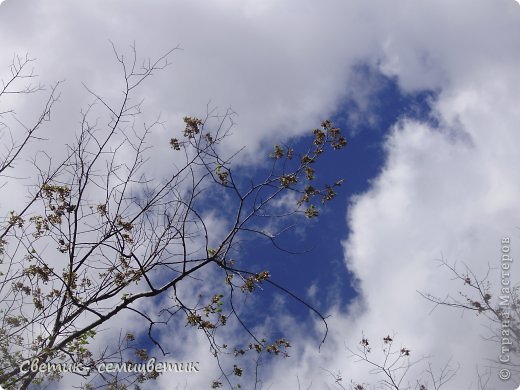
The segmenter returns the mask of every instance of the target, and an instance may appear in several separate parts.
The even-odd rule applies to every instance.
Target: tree
[[[492,363],[488,372],[478,372],[478,389],[487,390],[491,375],[498,374],[501,381],[518,380],[520,373],[519,349],[520,343],[520,285],[514,284],[511,278],[511,264],[513,260],[510,254],[510,238],[504,237],[502,241],[502,253],[500,265],[496,267],[489,266],[484,275],[480,275],[466,264],[449,263],[444,259],[440,259],[440,266],[448,270],[453,280],[463,286],[456,297],[447,293],[443,298],[427,292],[420,292],[422,296],[434,304],[434,308],[445,307],[471,313],[484,318],[488,323],[487,328],[489,333],[484,336],[484,340],[493,342],[500,351],[498,358],[494,357],[490,359]],[[493,273],[501,278],[498,285],[491,282]]]
[[[358,383],[351,381],[348,389],[353,390],[386,389],[391,390],[426,390],[430,389],[435,390],[440,390],[456,375],[458,368],[453,367],[449,360],[442,368],[436,370],[430,362],[424,362],[428,359],[425,357],[414,360],[411,359],[412,353],[410,349],[405,346],[396,347],[395,336],[387,335],[381,339],[380,349],[377,351],[373,351],[373,345],[364,334],[356,350],[348,349],[352,357],[358,361],[366,363],[370,368],[370,374],[375,377],[375,384],[365,383]],[[420,364],[425,366],[418,378],[414,378],[410,374],[411,368]],[[343,379],[340,374],[334,375],[330,373],[334,376],[336,388],[347,389],[342,383]]]
[[[461,289],[456,296],[447,293],[443,298],[427,292],[418,292],[434,305],[434,309],[443,307],[471,313],[486,319],[489,333],[484,336],[484,340],[493,342],[500,352],[499,356],[490,359],[490,365],[485,368],[479,367],[473,380],[471,386],[479,390],[490,390],[495,388],[492,376],[498,375],[500,380],[514,382],[519,376],[520,310],[520,286],[510,281],[512,257],[510,253],[510,238],[503,238],[501,264],[497,267],[489,266],[484,275],[480,275],[466,264],[449,263],[444,259],[440,259],[440,266],[448,271],[453,281],[460,284]],[[380,354],[374,354],[371,342],[364,335],[357,350],[348,349],[351,355],[359,361],[368,364],[371,369],[370,373],[376,377],[376,383],[350,383],[350,390],[387,389],[398,390],[409,389],[428,390],[441,388],[456,376],[459,367],[454,367],[450,361],[435,371],[426,356],[412,361],[410,349],[405,347],[393,348],[395,336],[387,336],[382,339]],[[335,388],[346,389],[341,374],[329,373],[334,377]],[[420,364],[427,365],[416,378],[410,374],[411,368]],[[490,281],[493,274],[500,276],[500,282],[498,286]]]
[[[6,185],[14,180],[17,164],[27,157],[28,147],[42,145],[31,161],[35,179],[22,206],[11,207],[2,200],[0,228],[0,320],[0,385],[25,389],[36,384],[59,381],[63,374],[60,370],[40,371],[26,368],[35,360],[39,366],[72,364],[83,369],[73,373],[84,388],[105,387],[121,389],[157,377],[159,372],[98,374],[95,368],[101,363],[112,362],[138,363],[149,359],[149,344],[166,353],[156,336],[157,327],[170,325],[181,316],[185,325],[205,333],[214,357],[252,353],[286,356],[291,343],[283,338],[270,341],[258,338],[246,325],[236,305],[239,296],[256,292],[260,284],[270,284],[308,308],[325,321],[323,314],[273,280],[268,270],[251,268],[246,261],[233,259],[237,255],[236,244],[243,236],[252,234],[267,238],[277,247],[277,234],[266,232],[264,221],[276,220],[278,224],[302,215],[309,219],[317,216],[320,205],[332,200],[341,180],[329,185],[316,185],[315,164],[327,149],[340,150],[347,144],[340,130],[327,120],[313,131],[309,148],[300,153],[287,146],[275,146],[270,158],[272,162],[263,180],[255,183],[247,180],[233,164],[237,154],[226,155],[222,148],[229,134],[234,113],[229,109],[222,114],[210,109],[204,118],[185,116],[182,133],[164,140],[169,146],[171,170],[164,178],[146,170],[154,149],[146,142],[153,129],[165,123],[158,121],[138,126],[142,105],[138,100],[139,89],[149,77],[168,66],[172,50],[155,60],[144,61],[139,67],[136,51],[133,46],[128,59],[113,49],[122,71],[122,92],[119,102],[113,104],[86,86],[95,101],[81,112],[81,126],[65,156],[50,155],[44,151],[45,140],[40,135],[59,97],[59,82],[52,87],[41,113],[32,126],[24,126],[14,110],[4,109],[1,115],[5,150],[0,159],[0,173]],[[98,329],[128,310],[140,318],[149,340],[145,344],[130,333],[123,333],[110,349],[98,353],[89,347]],[[45,88],[32,82],[37,77],[30,69],[32,59],[15,57],[10,68],[11,72],[0,93],[0,104],[13,93],[19,95],[41,93]],[[205,218],[210,200],[226,201],[226,233],[216,239]],[[247,346],[229,346],[217,341],[216,334],[232,320],[237,321],[252,340]],[[230,371],[223,367],[222,376],[213,382],[213,387],[233,386],[232,376],[242,376],[242,369],[236,363]],[[183,294],[197,278],[210,287],[210,296],[187,297]],[[295,199],[281,211],[272,205],[278,199]]]

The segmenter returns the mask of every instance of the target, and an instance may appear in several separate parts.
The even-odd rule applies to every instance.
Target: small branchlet
[[[247,276],[244,283],[240,288],[243,292],[253,292],[257,286],[261,284],[264,281],[269,279],[270,275],[268,271],[262,271],[262,272]]]
[[[343,137],[339,128],[334,126],[330,120],[326,120],[321,123],[321,128],[312,129],[313,136],[312,145],[307,152],[300,157],[299,162],[299,166],[292,172],[284,172],[289,160],[293,159],[295,153],[293,148],[277,145],[274,146],[274,151],[269,157],[275,160],[283,160],[284,171],[278,178],[281,188],[288,189],[298,192],[301,195],[297,201],[297,207],[310,203],[317,197],[321,205],[332,200],[336,195],[336,188],[343,183],[342,179],[337,180],[331,184],[327,184],[319,188],[313,183],[316,179],[316,167],[314,166],[327,145],[333,150],[339,150],[343,148],[347,145],[347,140]],[[304,209],[304,215],[310,219],[318,216],[319,212],[316,205],[310,204]]]
[[[190,138],[194,138],[195,136],[196,135],[200,133],[202,126],[203,128],[203,121],[195,117],[184,116],[183,120],[185,124],[184,137]]]
[[[206,330],[214,329],[227,324],[228,316],[223,313],[224,301],[223,302],[224,294],[217,294],[212,297],[210,302],[200,308],[188,310],[187,317],[187,324],[196,328]]]
[[[229,173],[222,165],[218,165],[215,170],[215,172],[221,184],[226,185],[228,184]]]

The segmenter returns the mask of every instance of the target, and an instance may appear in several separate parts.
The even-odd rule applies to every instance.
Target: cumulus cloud
[[[403,118],[391,128],[385,142],[386,162],[368,191],[351,200],[348,216],[349,239],[344,243],[346,267],[356,275],[360,296],[347,314],[338,311],[330,321],[329,341],[317,355],[315,340],[308,341],[304,331],[294,330],[296,354],[265,374],[275,389],[294,388],[298,380],[320,389],[332,380],[327,370],[360,380],[370,380],[365,368],[349,359],[345,344],[356,344],[363,330],[367,336],[377,338],[393,332],[419,356],[428,356],[438,367],[451,358],[462,366],[448,389],[475,388],[476,367],[489,365],[488,359],[496,359],[498,344],[480,342],[486,331],[478,318],[443,309],[434,310],[416,291],[456,294],[458,287],[436,265],[435,259],[464,262],[479,274],[496,264],[501,236],[518,237],[520,173],[514,169],[520,142],[518,105],[520,84],[517,68],[520,61],[520,8],[510,0],[412,1],[388,2],[380,0],[358,2],[329,0],[318,4],[310,0],[281,2],[229,1],[192,2],[134,1],[33,2],[20,0],[5,2],[0,9],[0,43],[4,53],[27,52],[38,58],[37,67],[46,82],[65,79],[61,105],[48,132],[49,140],[71,135],[79,119],[78,109],[93,99],[82,89],[81,80],[108,99],[117,99],[122,82],[108,39],[124,52],[135,39],[139,54],[154,56],[180,44],[164,79],[158,77],[140,91],[151,118],[160,112],[167,125],[153,134],[153,141],[160,144],[185,114],[204,114],[206,105],[223,109],[230,105],[238,112],[231,148],[247,147],[244,158],[252,163],[260,146],[280,137],[297,136],[337,110],[344,99],[354,99],[369,115],[371,89],[358,84],[355,69],[361,64],[396,80],[403,94],[432,89],[437,94],[432,106],[434,121],[424,122]],[[508,388],[492,374],[490,388]],[[30,112],[31,108],[21,105],[20,112]],[[194,349],[203,348],[201,343],[194,343]]]
[[[519,207],[515,198],[520,187],[520,176],[514,168],[519,140],[517,103],[519,80],[514,68],[519,59],[519,42],[509,29],[517,30],[520,15],[512,2],[483,2],[480,9],[438,2],[397,8],[381,24],[386,31],[383,57],[379,63],[382,73],[395,76],[404,91],[428,88],[441,91],[432,108],[438,125],[403,119],[392,128],[385,143],[387,158],[382,172],[372,183],[370,190],[352,200],[348,217],[350,235],[345,244],[346,265],[358,278],[360,294],[358,310],[349,315],[337,314],[329,350],[318,360],[314,355],[302,361],[297,372],[293,371],[293,378],[307,371],[307,382],[321,387],[330,380],[323,372],[323,367],[361,381],[374,382],[361,365],[351,360],[343,342],[353,347],[363,332],[375,340],[393,332],[420,357],[427,356],[438,366],[452,358],[461,364],[457,376],[447,388],[477,388],[478,366],[482,375],[491,366],[488,387],[510,389],[514,384],[501,382],[496,376],[497,343],[483,341],[490,333],[486,320],[443,307],[431,313],[432,307],[417,291],[430,292],[442,297],[449,293],[455,297],[462,286],[450,280],[450,274],[436,267],[436,260],[464,263],[479,275],[485,275],[490,266],[495,298],[499,293],[500,240],[503,236],[517,238]],[[290,387],[285,365],[283,375],[276,376],[275,382]],[[414,15],[413,20],[405,21],[404,14]]]

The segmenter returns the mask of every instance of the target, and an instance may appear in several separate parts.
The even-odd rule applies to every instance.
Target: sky
[[[502,382],[497,375],[498,342],[486,340],[489,322],[482,316],[435,306],[418,292],[455,296],[465,287],[438,263],[440,259],[483,275],[489,270],[496,300],[502,237],[510,237],[513,258],[520,248],[520,174],[518,166],[520,83],[520,6],[513,0],[400,0],[392,2],[381,0],[298,0],[121,1],[80,0],[75,2],[6,0],[0,5],[0,74],[5,74],[14,53],[36,57],[35,68],[44,85],[63,80],[60,101],[46,130],[48,150],[60,154],[66,141],[72,140],[80,119],[80,110],[92,101],[83,84],[110,100],[116,98],[121,82],[110,42],[123,52],[134,42],[140,56],[153,58],[177,46],[170,58],[171,65],[141,88],[145,121],[160,115],[165,124],[150,135],[158,156],[168,150],[161,142],[171,128],[180,127],[183,115],[203,115],[208,105],[222,110],[233,107],[236,124],[225,146],[231,151],[245,147],[235,162],[245,174],[259,178],[274,144],[289,143],[298,147],[309,141],[308,132],[327,117],[340,126],[350,142],[345,150],[322,161],[320,180],[339,177],[346,179],[335,200],[323,210],[319,219],[280,238],[286,247],[306,250],[302,255],[287,255],[259,238],[245,241],[239,255],[257,267],[269,267],[272,277],[328,315],[329,333],[324,345],[318,348],[324,330],[321,322],[298,303],[267,287],[262,294],[252,295],[247,320],[260,332],[284,335],[293,343],[289,358],[266,361],[261,368],[262,389],[338,389],[354,382],[378,384],[369,367],[351,356],[363,336],[369,338],[375,350],[386,335],[412,351],[411,382],[426,375],[429,362],[436,373],[449,362],[458,372],[442,389],[478,389],[479,376],[487,380],[487,389],[512,390],[520,383],[518,375]],[[205,389],[219,371],[205,341],[181,325],[160,336],[177,358],[201,361],[201,372],[194,375],[162,375],[151,388]],[[19,114],[31,116],[35,102],[14,100]],[[225,224],[225,210],[211,221],[216,236]],[[137,326],[136,319],[126,314],[111,327]],[[159,156],[149,168],[160,177],[167,170]],[[95,342],[108,344],[113,337],[108,329]],[[520,282],[520,268],[513,262],[512,281]],[[230,326],[227,336],[239,338],[235,326]],[[4,197],[1,212],[6,213]]]

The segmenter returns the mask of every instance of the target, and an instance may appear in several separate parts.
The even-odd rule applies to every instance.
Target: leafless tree
[[[489,266],[484,275],[479,275],[466,264],[450,263],[442,258],[439,262],[441,268],[448,270],[453,281],[460,284],[461,288],[456,295],[448,293],[442,297],[426,292],[418,292],[434,305],[432,310],[444,307],[471,313],[486,318],[488,322],[487,328],[489,333],[483,336],[484,340],[493,342],[498,347],[506,341],[499,361],[494,356],[487,366],[477,368],[471,387],[480,390],[492,390],[491,376],[500,372],[500,368],[506,368],[511,377],[516,377],[520,374],[518,358],[520,335],[520,286],[512,284],[507,277],[502,276],[501,285],[491,283],[491,275],[498,275],[502,270],[498,267]],[[372,348],[367,338],[363,336],[357,351],[349,350],[354,357],[372,367],[370,373],[382,379],[376,383],[351,383],[349,388],[354,390],[375,389],[439,389],[451,380],[459,370],[449,362],[443,367],[435,372],[427,358],[421,358],[413,362],[409,358],[411,351],[407,348],[392,349],[394,337],[387,336],[383,339],[382,348],[383,354],[382,359],[377,359],[371,354]],[[427,367],[417,379],[410,380],[409,370],[414,365],[422,363],[426,360]],[[328,373],[334,376],[336,388],[346,389],[341,374]],[[503,275],[509,276],[510,262],[505,262]]]
[[[264,230],[265,221],[276,220],[278,225],[297,217],[315,218],[321,205],[333,199],[341,180],[329,185],[315,183],[315,166],[323,152],[344,148],[346,142],[339,129],[327,120],[313,130],[309,148],[299,152],[285,145],[274,147],[269,168],[260,182],[247,181],[234,164],[237,154],[225,154],[223,147],[233,123],[234,112],[209,110],[204,118],[185,116],[181,135],[171,134],[164,142],[169,145],[170,154],[160,158],[172,165],[166,176],[157,177],[147,168],[155,149],[147,142],[153,129],[165,124],[159,120],[149,124],[139,123],[142,107],[138,91],[148,78],[166,67],[173,50],[154,60],[140,61],[133,46],[128,57],[113,49],[122,73],[122,91],[118,102],[107,99],[85,85],[94,102],[81,112],[81,125],[65,156],[53,156],[44,151],[43,127],[58,99],[59,83],[52,87],[39,116],[32,126],[25,126],[13,110],[3,108],[0,118],[15,118],[19,129],[2,120],[3,153],[0,157],[0,172],[5,184],[16,179],[16,165],[31,156],[24,155],[29,145],[43,145],[31,160],[35,179],[22,206],[10,207],[6,193],[2,195],[0,230],[0,385],[22,389],[61,380],[63,373],[56,371],[23,370],[20,363],[35,360],[40,364],[73,363],[86,369],[75,373],[85,389],[98,387],[120,389],[157,377],[159,373],[125,375],[121,373],[98,375],[95,368],[100,362],[141,361],[148,359],[150,341],[156,349],[168,353],[156,336],[156,328],[179,324],[173,320],[182,317],[184,324],[205,333],[214,357],[251,353],[285,356],[290,345],[286,339],[265,340],[258,337],[245,324],[236,303],[239,296],[256,292],[260,284],[270,284],[314,312],[326,324],[324,316],[313,307],[273,280],[268,270],[252,268],[244,259],[233,259],[237,254],[236,245],[243,235],[258,234],[278,246],[278,234]],[[123,312],[133,312],[140,318],[150,340],[144,346],[139,344],[135,335],[122,330],[118,341],[100,353],[89,347],[99,328],[106,325]],[[10,94],[45,93],[43,87],[32,83],[36,76],[30,68],[32,59],[15,57],[10,74],[0,93],[0,103]],[[226,345],[217,340],[216,333],[232,319],[240,324],[252,342],[244,346]],[[226,233],[218,236],[208,228],[205,216],[210,201],[225,201]],[[232,379],[243,374],[237,363],[231,370],[222,367],[222,376],[213,382],[213,387],[234,386]],[[191,282],[210,283],[215,294],[185,298]],[[281,199],[295,200],[281,211],[272,204]],[[215,204],[213,208],[222,209],[224,204]],[[159,307],[157,297],[163,298]]]
[[[481,369],[478,375],[478,389],[488,389],[489,376],[498,372],[505,367],[511,375],[517,379],[520,374],[519,348],[520,338],[520,286],[514,284],[510,277],[511,262],[507,261],[500,266],[493,267],[489,266],[484,274],[480,275],[466,264],[450,263],[444,259],[440,259],[440,267],[448,270],[453,281],[462,287],[455,296],[449,293],[442,297],[437,296],[427,292],[420,292],[421,295],[434,304],[433,309],[445,307],[475,314],[487,320],[487,334],[483,335],[484,340],[494,343],[497,347],[497,351],[503,348],[498,359],[496,357],[490,358],[490,365],[485,369]],[[492,275],[502,275],[499,284],[491,283]]]
[[[440,390],[456,375],[458,368],[449,361],[439,369],[435,369],[426,357],[420,357],[415,360],[411,359],[412,351],[404,346],[395,347],[395,336],[386,335],[381,341],[380,350],[374,351],[371,343],[364,334],[357,349],[347,348],[353,358],[362,363],[366,363],[370,368],[370,374],[376,379],[371,383],[359,383],[352,381],[348,384],[350,390],[386,389],[391,390]],[[343,377],[339,374],[335,375],[331,373],[334,377],[336,388],[347,389],[343,383]],[[419,372],[415,378],[411,373],[412,367],[419,365],[423,365]]]

